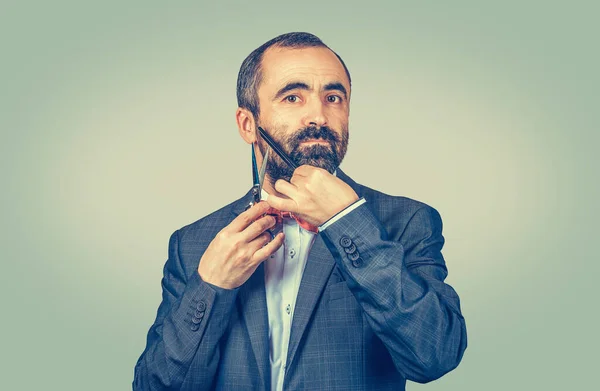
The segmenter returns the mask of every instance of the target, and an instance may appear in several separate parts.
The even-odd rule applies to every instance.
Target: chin
[[[328,159],[320,158],[311,158],[301,161],[301,165],[309,165],[323,169],[331,173],[332,174],[336,169],[338,165],[334,162]]]

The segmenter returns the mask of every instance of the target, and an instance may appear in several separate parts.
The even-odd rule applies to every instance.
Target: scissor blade
[[[268,148],[263,158],[263,159],[260,170],[258,174],[260,188],[262,191],[262,187],[264,183],[264,179],[266,171],[266,168],[271,149],[269,148]]]
[[[277,144],[266,132],[265,130],[260,127],[258,127],[259,132],[263,138],[267,143],[277,154],[283,160],[292,168],[296,170],[297,166],[290,158]]]
[[[252,146],[252,169],[253,181],[253,185],[255,186],[260,184],[259,172],[258,171],[255,153],[254,148],[254,146]]]
[[[260,202],[261,192],[261,181],[259,173],[257,166],[255,150],[254,149],[254,145],[251,145],[252,168],[253,184],[251,189],[252,199],[253,199],[250,203],[246,208],[247,209],[253,205]]]

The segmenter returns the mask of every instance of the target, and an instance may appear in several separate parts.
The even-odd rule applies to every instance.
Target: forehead
[[[296,81],[303,81],[310,85],[317,84],[324,84],[332,82],[341,82],[350,92],[350,85],[344,68],[340,61],[334,53],[327,48],[321,47],[312,47],[299,49],[295,48],[291,48],[271,47],[264,53],[262,61],[262,80],[260,89],[273,90],[289,82]]]

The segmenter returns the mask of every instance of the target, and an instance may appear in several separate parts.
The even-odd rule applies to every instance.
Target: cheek
[[[332,118],[329,123],[330,127],[335,130],[341,141],[348,138],[348,120],[347,116],[342,118]]]
[[[342,125],[347,126],[349,118],[349,113],[346,107],[331,107],[327,114],[329,122],[341,128]]]
[[[284,110],[280,110],[275,113],[273,113],[272,120],[273,125],[280,129],[287,131],[287,130],[291,130],[300,128],[302,123],[301,116],[296,113]]]
[[[303,127],[301,122],[294,118],[293,116],[287,115],[284,113],[279,112],[270,117],[268,122],[262,122],[266,125],[270,126],[269,131],[275,138],[283,139],[292,134]]]

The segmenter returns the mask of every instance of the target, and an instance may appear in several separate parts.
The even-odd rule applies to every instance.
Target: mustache
[[[318,127],[313,126],[302,129],[293,136],[288,142],[290,146],[294,149],[298,147],[304,140],[311,139],[320,139],[331,142],[335,145],[339,142],[339,138],[336,133],[326,126]]]

